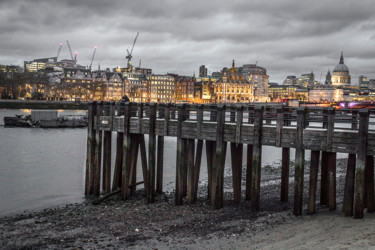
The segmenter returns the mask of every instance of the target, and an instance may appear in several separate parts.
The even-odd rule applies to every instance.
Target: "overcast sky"
[[[133,65],[137,65],[142,58],[142,67],[152,68],[153,72],[163,74],[170,72],[187,75],[198,74],[199,66],[203,64],[212,72],[231,65],[234,58],[237,66],[256,62],[266,68],[271,82],[281,83],[287,75],[298,75],[314,71],[316,79],[324,81],[327,70],[332,70],[339,61],[340,53],[344,51],[345,63],[349,67],[353,84],[358,82],[358,75],[364,75],[375,79],[375,0],[350,1],[346,0],[308,0],[253,0],[249,1],[217,0],[206,1],[202,0],[120,0],[116,1],[90,0],[83,1],[77,0],[60,1],[46,0],[21,1],[13,0],[0,0],[0,64],[18,64],[23,66],[23,60],[56,56],[60,42],[64,43],[59,59],[70,59],[66,39],[70,42],[73,52],[78,51],[78,64],[89,65],[95,45],[99,47],[92,67],[96,69],[100,61],[101,68],[121,66],[126,67],[126,49],[130,48],[137,32],[140,34],[134,49]]]

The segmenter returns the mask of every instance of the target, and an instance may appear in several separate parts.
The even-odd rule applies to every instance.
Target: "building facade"
[[[332,86],[337,86],[335,87],[342,86],[350,86],[351,82],[351,76],[350,76],[348,67],[344,64],[344,60],[343,53],[342,51],[340,59],[339,64],[335,66],[332,76],[331,80],[332,84]]]

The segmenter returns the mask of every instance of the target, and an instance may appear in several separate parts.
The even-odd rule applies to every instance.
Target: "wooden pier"
[[[370,129],[375,112],[364,109],[359,110],[324,108],[295,108],[269,104],[265,106],[248,104],[224,105],[203,105],[140,103],[123,103],[119,106],[109,102],[91,102],[89,106],[89,124],[88,129],[85,192],[86,196],[97,196],[120,190],[123,199],[129,198],[139,184],[143,184],[149,203],[153,202],[156,195],[162,193],[163,179],[164,136],[176,137],[176,184],[175,205],[182,205],[185,197],[190,204],[196,201],[203,146],[205,141],[208,175],[208,194],[213,208],[222,208],[223,201],[224,166],[229,142],[232,162],[234,203],[239,203],[241,199],[242,154],[247,154],[245,199],[251,201],[251,210],[260,211],[260,190],[262,145],[278,147],[282,152],[281,190],[280,201],[288,201],[290,148],[295,148],[294,181],[294,199],[293,214],[302,215],[305,160],[305,150],[311,150],[311,157],[309,182],[308,213],[313,214],[316,209],[318,175],[320,171],[320,204],[328,206],[330,210],[336,210],[336,153],[348,153],[348,158],[343,205],[343,215],[363,218],[365,207],[369,213],[375,211],[374,192],[374,173],[375,131]],[[140,154],[143,178],[142,182],[136,182],[136,175],[138,154]],[[111,150],[116,150],[115,167],[111,185]],[[111,149],[112,131],[117,132],[116,149]],[[145,135],[149,137],[146,152]]]

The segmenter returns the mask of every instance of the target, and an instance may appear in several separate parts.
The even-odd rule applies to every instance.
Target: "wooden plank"
[[[96,119],[97,123],[96,125],[97,127],[95,137],[95,161],[94,170],[93,191],[93,195],[95,196],[99,196],[100,194],[101,171],[102,159],[102,132],[99,128],[99,124],[100,120]],[[97,117],[100,117],[102,114],[103,106],[103,102],[98,102],[97,109]]]
[[[260,189],[261,171],[261,167],[262,145],[261,143],[262,139],[262,133],[261,135],[263,120],[263,106],[261,107],[256,107],[254,111],[255,111],[254,116],[254,137],[252,167],[252,173],[251,196],[251,211],[259,211],[260,207]]]
[[[193,139],[188,139],[187,142],[187,151],[185,152],[187,159],[187,190],[188,202],[190,203],[194,203],[195,201],[194,195],[195,191],[195,167],[194,163],[195,151],[195,140]]]
[[[140,135],[142,131],[142,127],[143,111],[143,103],[137,103],[137,118],[138,116],[137,125],[137,131]]]
[[[335,114],[335,110],[334,108],[330,108],[328,109],[327,128],[327,149],[325,149],[329,152],[331,152],[332,146],[332,139],[334,131],[334,124]]]
[[[374,199],[374,156],[370,155],[367,155],[366,158],[366,170],[365,168],[366,174],[366,192],[367,208],[367,212],[374,212],[375,208]]]
[[[94,122],[94,118],[96,115],[96,102],[90,102],[88,108],[88,127],[87,142],[86,161],[85,182],[85,195],[88,196],[93,194],[93,170],[95,155],[95,137]]]
[[[322,152],[321,169],[321,179],[320,198],[320,205],[328,205],[328,152]]]
[[[150,114],[149,123],[149,140],[148,161],[148,189],[147,187],[148,193],[148,200],[149,204],[154,202],[155,190],[155,179],[156,148],[155,124],[156,116],[157,104],[155,103],[151,103],[149,107],[149,116]]]
[[[320,151],[311,151],[310,171],[309,186],[309,193],[308,212],[310,214],[314,214],[316,211],[316,199],[317,181],[319,165]]]
[[[166,105],[165,109],[164,126],[164,135],[167,136],[169,135],[169,123],[171,114],[170,113],[171,104],[170,103]]]
[[[226,144],[224,141],[224,136],[223,136],[225,120],[225,105],[221,106],[218,106],[217,117],[217,131],[216,146],[216,150],[214,162],[212,172],[213,170],[212,189],[211,203],[215,209],[219,209],[217,208],[222,208],[223,204],[223,189],[224,173],[224,169],[226,149]]]
[[[337,159],[336,153],[330,152],[328,155],[328,203],[329,209],[330,211],[334,211],[336,208],[336,157]]]
[[[131,195],[135,192],[136,188],[136,177],[137,165],[139,146],[139,136],[141,135],[133,134],[131,135],[132,139],[131,156],[130,171],[129,176],[130,180],[129,181],[129,185],[130,195]]]
[[[365,179],[365,168],[366,160],[367,142],[367,138],[369,118],[369,114],[368,110],[361,109],[359,113],[359,122],[358,145],[358,154],[356,162],[355,186],[354,197],[354,208],[353,212],[354,218],[360,219],[363,218],[364,208],[364,201]]]
[[[241,135],[241,130],[243,119],[243,106],[239,106],[241,107],[237,107],[237,120],[235,133],[236,137],[235,136],[235,141],[238,145],[240,143]]]
[[[164,146],[164,136],[158,136],[157,141],[157,168],[156,185],[156,189],[157,193],[162,194],[163,190],[163,174]],[[162,110],[162,112],[159,112],[159,117],[160,119],[164,119],[165,117],[165,110]],[[169,112],[168,109],[167,112]]]
[[[284,122],[283,120],[284,116],[284,111],[283,107],[279,107],[278,109],[277,107],[277,114],[276,134],[276,138],[275,145],[276,147],[280,147],[281,145],[281,141],[282,129]]]
[[[344,192],[343,207],[343,212],[344,216],[353,216],[353,207],[354,193],[355,173],[356,159],[356,155],[354,154],[349,154],[348,158],[346,176]]]
[[[148,173],[147,160],[147,156],[145,142],[144,135],[141,135],[139,138],[140,149],[141,161],[142,167],[142,171],[144,183],[144,189],[146,194],[148,194]]]
[[[290,148],[282,148],[282,164],[281,169],[282,167],[281,176],[281,183],[280,200],[284,202],[288,201],[289,180],[289,175],[290,155]]]
[[[242,172],[242,168],[243,148],[243,144],[230,143],[231,149],[231,153],[232,171],[233,189],[234,199],[234,203],[238,204],[240,202],[241,198],[241,188]]]
[[[295,163],[295,167],[294,190],[294,200],[293,215],[301,215],[302,213],[303,192],[304,172],[304,164],[305,158],[304,156],[305,152],[303,148],[303,131],[305,124],[305,118],[306,110],[303,106],[297,109],[297,129],[296,144]]]

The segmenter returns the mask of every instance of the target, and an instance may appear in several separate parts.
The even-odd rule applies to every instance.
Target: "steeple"
[[[233,58],[232,64],[232,68],[235,68],[235,62]]]
[[[340,64],[344,64],[343,52],[342,50],[340,60]]]

